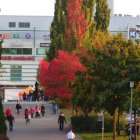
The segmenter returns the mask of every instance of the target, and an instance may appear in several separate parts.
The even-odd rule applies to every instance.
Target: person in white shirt
[[[71,129],[67,134],[67,140],[74,140],[75,136],[75,135],[72,131]]]

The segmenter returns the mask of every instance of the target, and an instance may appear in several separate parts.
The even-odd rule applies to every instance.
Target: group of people
[[[41,106],[41,107],[37,104],[34,109],[33,107],[30,108],[26,107],[24,111],[24,113],[26,124],[29,123],[30,123],[31,118],[36,117],[36,118],[38,117],[42,117],[40,116],[44,117],[46,110],[45,112],[45,107],[43,103]],[[9,106],[6,110],[5,114],[6,116],[6,118],[9,124],[9,130],[12,131],[13,131],[13,124],[15,121],[15,119],[12,113],[12,110]],[[22,107],[20,103],[18,101],[16,105],[17,114],[19,115],[20,113],[20,109],[22,109]],[[35,113],[35,117],[34,115]]]
[[[30,109],[27,107],[26,108],[24,111],[25,118],[26,122],[27,123],[25,124],[30,123],[30,119],[34,117],[34,113],[36,118],[38,117],[41,117],[41,114],[43,118],[45,114],[45,107],[43,103],[41,106],[41,107],[37,104],[35,108],[35,110],[32,106]]]
[[[38,92],[38,94],[35,94],[35,91],[31,92],[28,93],[30,94],[26,94],[25,91],[22,96],[19,96],[20,101],[28,101],[26,102],[33,101],[48,101],[49,97],[45,95],[43,91]]]
[[[41,107],[37,104],[35,108],[35,110],[32,106],[30,109],[27,107],[25,108],[24,113],[25,118],[26,122],[27,123],[25,124],[30,123],[30,119],[34,117],[34,113],[35,113],[35,117],[41,117],[41,113],[43,118],[45,113],[45,107],[43,103],[41,106]],[[9,123],[9,130],[12,131],[13,131],[13,124],[15,120],[14,116],[12,115],[12,111],[10,107],[8,107],[5,113],[6,115],[6,117]],[[65,116],[63,112],[62,111],[59,115],[58,119],[59,127],[60,131],[63,131],[64,127],[64,125],[66,122]],[[66,136],[68,140],[74,140],[75,136],[75,135],[72,131],[72,130],[68,132],[67,136]],[[21,109],[22,108],[21,105],[16,105],[16,109],[19,108]],[[20,111],[17,110],[17,114],[19,114]],[[18,102],[17,104],[19,104]],[[19,106],[21,107],[18,107]]]
[[[37,117],[41,117],[41,114],[43,118],[44,117],[46,110],[45,112],[45,107],[43,103],[41,106],[41,107],[37,104],[35,108],[35,109],[32,107],[29,109],[27,106],[24,112],[25,118],[25,119],[29,118],[33,118],[34,116],[34,112],[35,114],[36,119]]]

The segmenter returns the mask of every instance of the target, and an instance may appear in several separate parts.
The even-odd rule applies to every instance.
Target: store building
[[[40,60],[44,57],[45,53],[48,49],[50,42],[50,27],[53,17],[49,16],[0,16],[0,38],[4,41],[2,45],[3,48],[2,53],[1,60],[2,66],[1,70],[0,83],[1,92],[4,92],[0,94],[3,95],[7,93],[5,92],[10,89],[18,89],[26,87],[30,85],[34,85],[36,81],[36,77],[38,65]],[[5,34],[9,35],[8,36],[7,38],[3,39],[3,36]]]
[[[131,39],[135,41],[135,40],[139,40],[140,38],[139,34],[140,32],[140,18],[139,14],[137,17],[134,17],[130,15],[124,15],[120,14],[116,15],[116,13],[112,18],[111,16],[110,22],[109,31],[113,34],[119,33],[120,32],[124,34],[127,39]]]

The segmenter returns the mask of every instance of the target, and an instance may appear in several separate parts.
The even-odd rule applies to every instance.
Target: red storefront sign
[[[36,59],[32,56],[26,56],[28,57],[24,56],[1,56],[1,60],[13,60],[26,61],[34,61]]]

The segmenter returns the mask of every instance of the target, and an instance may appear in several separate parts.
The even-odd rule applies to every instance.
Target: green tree
[[[49,49],[49,50],[46,55],[46,59],[50,61],[55,57],[56,57],[57,52],[56,54],[56,49],[65,50],[64,41],[64,39],[65,35],[64,37],[65,30],[66,18],[67,10],[66,12],[67,4],[67,0],[56,0],[55,7],[54,18],[51,25],[50,33],[51,43]]]
[[[139,72],[140,68],[140,46],[139,44],[131,47],[129,47],[129,54],[130,54],[128,58],[127,64],[127,68],[129,77],[129,81],[134,81],[135,85],[135,87],[134,88],[139,86],[140,76],[140,70]],[[133,99],[132,97],[133,101],[133,104],[132,102],[133,106],[134,118],[135,126],[135,130],[137,129],[136,122],[136,115],[139,111],[140,105],[140,91],[136,88],[138,90],[134,90]],[[137,133],[135,133],[135,138],[136,140]]]
[[[102,103],[103,109],[107,111],[112,115],[114,120],[113,131],[113,140],[116,140],[116,126],[117,116],[118,112],[122,112],[125,107],[125,103],[126,103],[129,97],[128,89],[127,86],[128,80],[128,76],[126,64],[129,54],[129,50],[128,52],[129,47],[130,45],[130,47],[134,45],[131,41],[127,40],[120,34],[116,35],[118,36],[114,36],[106,37],[105,36],[106,40],[103,45],[103,43],[96,39],[96,44],[100,44],[99,47],[94,48],[94,54],[96,59],[93,63],[94,68],[94,76],[96,76],[96,89],[100,94],[102,97]],[[101,35],[100,38],[102,38]]]
[[[96,0],[96,7],[95,18],[96,26],[96,30],[104,31],[108,31],[108,28],[110,20],[110,10],[107,3],[107,0]]]
[[[86,21],[87,25],[85,36],[85,39],[88,38],[92,39],[94,34],[95,28],[95,24],[93,19],[94,15],[94,10],[95,0],[83,0],[83,4],[82,8],[85,14]]]

